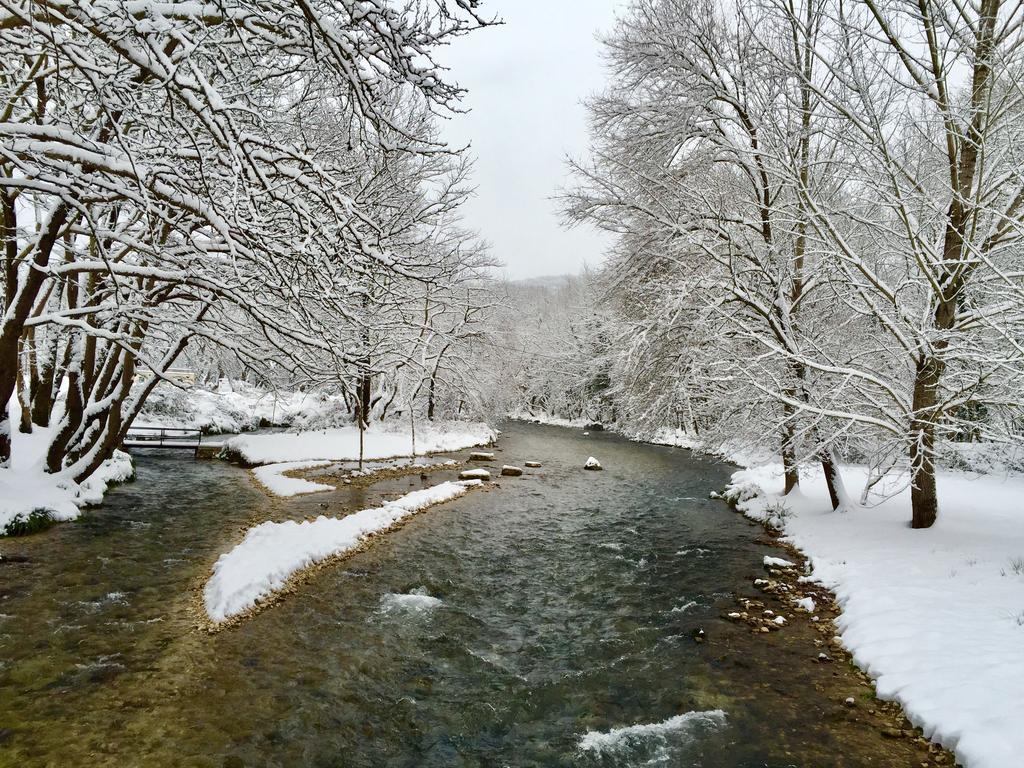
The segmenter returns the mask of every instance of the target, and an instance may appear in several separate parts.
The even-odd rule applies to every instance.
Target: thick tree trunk
[[[833,510],[845,509],[848,505],[848,498],[834,454],[831,448],[824,448],[820,454],[820,459]]]
[[[799,486],[800,481],[798,464],[796,459],[794,409],[788,405],[784,405],[784,422],[782,430],[782,437],[781,454],[784,472],[784,495],[787,495]]]
[[[0,466],[6,466],[10,459],[11,443],[11,427],[6,406],[14,393],[19,372],[19,343],[34,302],[45,280],[44,268],[48,262],[51,251],[67,221],[68,209],[62,204],[56,207],[39,236],[33,261],[34,269],[30,269],[18,284],[16,268],[8,270],[15,278],[16,289],[12,291],[10,283],[7,287],[9,299],[4,321],[0,326]]]
[[[912,527],[918,529],[932,527],[937,517],[938,505],[934,461],[935,431],[934,410],[937,403],[938,386],[942,371],[942,363],[934,358],[927,358],[918,365],[913,388],[913,407],[914,415],[911,422],[911,438],[910,451],[911,473]]]
[[[49,426],[52,411],[54,388],[55,368],[53,358],[48,356],[40,365],[38,378],[33,379],[31,396],[32,420],[34,424],[43,427]]]
[[[364,427],[368,425],[371,411],[371,390],[372,383],[370,375],[362,375],[359,379],[357,387],[357,398],[358,404],[357,411],[357,415]]]

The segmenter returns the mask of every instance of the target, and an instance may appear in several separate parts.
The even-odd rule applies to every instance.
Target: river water
[[[806,654],[750,651],[720,616],[757,573],[766,548],[756,527],[707,496],[724,485],[730,468],[679,449],[635,444],[612,435],[510,423],[501,438],[499,462],[543,461],[543,468],[430,510],[341,564],[322,569],[279,604],[235,628],[211,635],[197,628],[197,593],[218,554],[231,547],[251,522],[342,513],[450,476],[444,472],[387,480],[369,489],[348,488],[289,501],[267,499],[240,467],[155,452],[137,456],[138,479],[109,493],[105,504],[37,536],[0,542],[0,764],[13,766],[184,765],[235,766],[680,766],[887,765],[865,757],[861,763],[822,720],[829,704],[794,699],[778,680],[805,674]],[[581,471],[588,454],[601,459],[605,472]],[[698,644],[692,636],[705,627],[709,642]]]

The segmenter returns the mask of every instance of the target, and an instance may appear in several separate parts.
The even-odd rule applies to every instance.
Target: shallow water
[[[82,519],[30,538],[0,544],[0,765],[421,766],[678,766],[889,765],[842,748],[837,760],[830,727],[821,723],[822,705],[778,695],[776,681],[806,660],[733,649],[731,627],[717,618],[771,550],[758,541],[758,529],[707,496],[728,478],[729,467],[676,449],[635,444],[611,435],[511,423],[501,438],[498,464],[542,460],[545,467],[430,510],[342,564],[321,570],[278,605],[231,629],[211,636],[196,629],[197,591],[218,554],[233,545],[251,522],[357,509],[390,494],[447,480],[452,473],[439,472],[290,500],[267,500],[240,468],[163,453],[138,456],[138,480],[117,489]],[[606,471],[582,472],[587,455],[598,456]],[[691,637],[704,626],[710,642],[699,646]]]

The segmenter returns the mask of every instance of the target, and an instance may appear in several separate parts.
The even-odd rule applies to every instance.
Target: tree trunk
[[[783,406],[784,414],[784,421],[782,431],[782,440],[781,453],[784,472],[784,496],[789,494],[798,487],[800,482],[799,469],[796,459],[794,409],[787,404]]]
[[[358,401],[357,414],[364,426],[368,425],[370,416],[371,402],[371,378],[368,374],[360,375],[357,387],[357,399]]]
[[[934,459],[935,432],[934,411],[937,401],[937,392],[943,363],[934,358],[927,358],[918,365],[913,388],[913,407],[914,415],[911,421],[911,441],[910,450],[911,472],[912,527],[916,529],[929,528],[935,523],[938,509]]]
[[[848,498],[834,454],[831,448],[827,447],[820,452],[820,459],[833,510],[844,509],[848,507]]]

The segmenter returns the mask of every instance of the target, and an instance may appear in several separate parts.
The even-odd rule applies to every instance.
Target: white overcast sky
[[[492,245],[493,255],[505,263],[504,271],[511,278],[577,273],[585,265],[598,265],[607,240],[588,226],[565,230],[560,224],[557,201],[551,199],[566,182],[565,155],[583,156],[587,145],[586,116],[581,100],[602,88],[603,70],[595,33],[610,31],[623,0],[489,0],[483,4],[485,16],[498,15],[505,25],[482,29],[457,41],[440,56],[444,64],[452,68],[451,78],[469,90],[466,104],[472,111],[449,120],[442,129],[452,145],[469,145],[476,160],[473,182],[477,192],[465,209],[466,224],[477,230]]]

